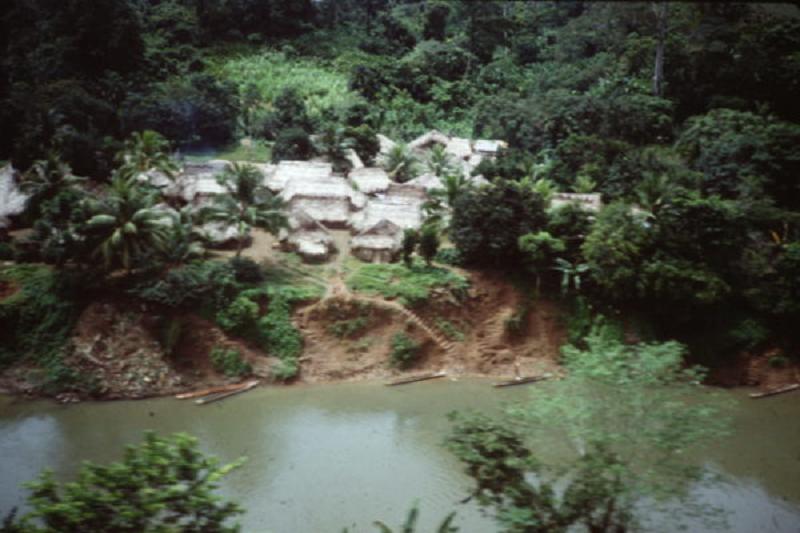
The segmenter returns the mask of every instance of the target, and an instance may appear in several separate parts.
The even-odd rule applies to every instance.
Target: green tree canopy
[[[476,480],[475,496],[482,505],[494,510],[504,533],[566,532],[578,528],[592,533],[631,531],[639,524],[639,505],[648,498],[657,503],[678,500],[689,506],[687,489],[700,478],[701,468],[687,464],[681,455],[691,447],[726,434],[728,419],[720,415],[721,401],[699,385],[703,375],[700,370],[683,366],[684,347],[676,343],[629,346],[620,343],[598,328],[587,339],[587,350],[567,347],[564,352],[565,379],[532,389],[530,402],[506,408],[506,418],[496,419],[485,415],[455,416],[456,425],[448,441],[449,448],[467,465],[467,473]],[[572,447],[572,454],[546,454],[546,443],[555,439]]]
[[[473,264],[498,266],[519,264],[522,256],[518,246],[518,239],[524,235],[537,232],[545,226],[546,220],[543,199],[529,188],[514,182],[503,180],[498,180],[488,187],[470,190],[457,198],[454,204],[451,226],[451,239],[466,261]]]
[[[222,466],[216,458],[204,456],[197,448],[197,440],[185,434],[176,434],[168,438],[159,437],[148,431],[142,444],[128,446],[122,461],[105,466],[86,462],[73,482],[56,482],[51,471],[45,470],[38,481],[26,484],[32,492],[28,502],[32,509],[12,531],[16,533],[166,533],[235,533],[241,530],[238,525],[227,525],[228,521],[244,511],[234,502],[223,502],[214,494],[221,478],[243,464],[244,459]]]

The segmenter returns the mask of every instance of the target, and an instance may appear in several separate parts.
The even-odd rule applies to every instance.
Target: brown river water
[[[240,501],[248,512],[241,519],[244,533],[338,533],[347,525],[353,533],[377,531],[372,522],[379,519],[397,528],[414,500],[420,501],[420,533],[426,533],[451,510],[456,510],[461,533],[489,533],[497,531],[490,517],[482,515],[474,504],[460,504],[471,484],[458,462],[440,445],[449,428],[446,412],[475,408],[491,411],[502,401],[525,400],[527,387],[494,389],[486,382],[470,382],[429,382],[389,389],[378,384],[357,384],[263,388],[204,407],[171,399],[65,405],[0,397],[0,517],[25,500],[21,482],[34,479],[42,468],[49,465],[60,479],[70,479],[83,459],[102,463],[120,458],[125,444],[139,442],[144,431],[151,428],[162,434],[185,431],[200,439],[203,450],[228,462],[245,455],[250,461],[223,481],[223,495]],[[718,505],[726,511],[726,525],[716,528],[689,522],[689,531],[729,531],[739,533],[800,533],[800,392],[754,401],[747,398],[744,390],[725,392],[735,398],[734,435],[694,454],[691,460],[703,462],[726,481],[693,490],[696,502]],[[673,531],[663,524],[652,527],[654,531]]]

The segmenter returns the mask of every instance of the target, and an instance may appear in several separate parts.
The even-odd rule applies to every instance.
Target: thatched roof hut
[[[354,237],[351,241],[351,253],[363,261],[381,263],[388,263],[394,261],[401,249],[403,237],[403,229],[389,220],[383,219],[373,226]]]
[[[284,190],[289,183],[298,183],[322,180],[332,177],[333,173],[333,168],[330,163],[322,162],[296,161],[281,161],[273,171],[265,176],[264,185],[276,193]]]
[[[501,148],[507,147],[507,142],[500,140],[479,140],[475,142],[474,150],[479,154],[486,157],[494,157]]]
[[[490,181],[486,179],[483,175],[476,175],[478,176],[473,176],[468,179],[474,187],[481,187],[489,185]]]
[[[365,167],[364,163],[356,151],[352,149],[348,149],[346,152],[345,157],[349,163],[351,169],[362,169]]]
[[[26,194],[20,189],[18,179],[18,173],[9,164],[0,170],[0,228],[5,228],[10,226],[10,217],[22,214],[25,210],[30,196]]]
[[[460,161],[466,161],[473,153],[472,145],[470,140],[465,138],[458,138],[452,137],[445,147],[445,152]]]
[[[379,154],[382,156],[386,156],[396,144],[395,142],[384,135],[380,134],[376,134],[380,145]]]
[[[227,249],[234,248],[237,244],[240,238],[237,225],[229,225],[219,222],[207,222],[199,226],[200,231],[210,242],[216,248],[220,248]],[[250,235],[243,237],[245,247],[251,240]]]
[[[180,198],[187,202],[197,202],[209,198],[215,194],[221,194],[227,192],[215,179],[230,165],[229,161],[217,160],[204,163],[188,163],[172,182],[158,171],[152,170],[139,176],[139,179],[146,179],[156,186],[161,187],[163,184],[165,195]]]
[[[392,183],[384,169],[369,167],[352,170],[348,176],[349,180],[353,183],[358,190],[366,194],[382,193],[387,191],[391,183]]]
[[[576,204],[586,211],[599,212],[602,206],[601,193],[590,193],[586,194],[572,193],[557,193],[553,195],[550,205],[550,209],[555,209],[574,202]]]
[[[429,191],[433,189],[440,189],[444,187],[443,183],[440,177],[430,173],[421,175],[405,183],[405,185],[418,187],[426,191]]]
[[[295,252],[308,262],[325,261],[335,250],[334,239],[323,225],[318,222],[303,210],[296,210],[291,213],[289,217],[290,230],[288,235],[283,241],[284,248],[288,251]]]
[[[288,182],[281,195],[290,206],[291,210],[303,210],[314,219],[331,227],[344,227],[348,225],[352,211],[363,208],[366,203],[366,198],[364,194],[353,189],[352,185],[344,178],[336,176],[321,178],[316,178],[308,180],[293,180]]]
[[[408,146],[411,150],[419,152],[431,149],[436,143],[446,147],[451,141],[452,138],[436,130],[432,130],[418,137],[409,143]]]
[[[351,228],[356,232],[363,232],[373,227],[379,222],[383,220],[387,220],[404,229],[409,228],[419,228],[422,224],[421,202],[407,203],[393,202],[389,200],[380,201],[374,200],[369,202],[364,210],[354,215],[351,220]]]
[[[395,203],[413,203],[420,204],[427,199],[427,191],[422,187],[406,183],[404,184],[391,183],[384,197],[384,201]]]

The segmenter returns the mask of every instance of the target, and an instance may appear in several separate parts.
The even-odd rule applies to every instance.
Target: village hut
[[[484,157],[492,157],[496,156],[500,149],[507,147],[507,143],[505,141],[497,140],[477,140],[474,147],[476,153]]]
[[[336,249],[333,238],[324,226],[302,210],[296,210],[289,215],[289,234],[281,240],[284,251],[295,252],[306,262],[318,262],[325,261]]]
[[[472,176],[467,179],[472,185],[474,187],[482,187],[490,185],[490,181],[486,179],[483,175],[478,175],[476,176]]]
[[[201,204],[205,205],[209,203],[212,196],[216,194],[223,194],[227,192],[225,188],[217,182],[217,177],[231,164],[227,161],[217,160],[204,163],[187,163],[182,171],[175,179],[173,185],[167,187],[165,193],[169,196],[179,197],[188,203]],[[163,179],[156,174],[154,176],[157,181]]]
[[[402,247],[403,233],[403,228],[388,220],[383,219],[373,226],[354,237],[351,241],[351,253],[363,261],[375,263],[389,263],[396,259]]]
[[[376,136],[379,142],[379,154],[385,157],[391,150],[396,144],[395,142],[384,135],[378,133]]]
[[[440,189],[444,187],[442,180],[438,176],[429,173],[421,175],[405,183],[406,186],[413,186],[418,187],[426,191],[429,191],[433,189]]]
[[[387,191],[384,199],[389,202],[394,203],[399,203],[420,204],[427,199],[427,191],[422,187],[407,183],[403,184],[391,183]]]
[[[228,225],[221,222],[207,222],[199,226],[199,232],[205,237],[212,247],[222,249],[232,249],[236,247],[240,239],[240,236],[236,225]],[[248,235],[241,238],[245,247],[249,245],[252,241],[252,237]]]
[[[584,210],[592,212],[599,212],[602,206],[601,193],[590,193],[586,194],[572,193],[557,193],[551,198],[550,209],[556,209],[571,203],[576,204]]]
[[[289,205],[292,211],[300,210],[304,211],[314,219],[332,228],[340,228],[345,227],[349,224],[352,211],[362,209],[366,203],[366,198],[364,194],[354,189],[346,179],[336,176],[307,180],[295,180],[289,181],[283,191],[282,196]]]
[[[349,174],[348,177],[352,184],[360,191],[365,194],[385,193],[392,182],[389,178],[387,173],[383,169],[377,168],[370,167],[352,170]]]
[[[346,149],[345,157],[349,164],[351,169],[355,170],[358,169],[363,169],[365,166],[362,160],[356,151],[352,149]]]
[[[452,138],[436,130],[432,130],[411,141],[408,146],[411,150],[420,153],[431,149],[434,145],[439,144],[445,147],[450,143],[451,139]]]
[[[351,226],[354,231],[360,233],[369,229],[382,220],[387,220],[404,229],[409,228],[418,229],[422,224],[421,205],[428,198],[425,189],[412,185],[391,183],[385,195],[379,195],[378,199],[370,200],[363,210],[353,215]]]
[[[471,141],[465,138],[458,138],[454,137],[449,139],[449,140],[445,146],[445,152],[460,162],[466,162],[472,156],[473,152]]]
[[[363,232],[374,226],[383,219],[387,220],[404,229],[412,228],[417,230],[422,224],[421,203],[394,203],[386,201],[373,200],[369,202],[364,210],[354,215],[352,219],[352,230],[357,233]]]
[[[333,173],[333,168],[330,163],[322,162],[296,161],[281,161],[271,173],[265,175],[264,185],[275,193],[279,193],[283,191],[289,183],[314,182],[332,177]]]
[[[19,186],[18,179],[18,174],[9,164],[0,170],[0,229],[11,227],[11,222],[10,217],[22,214],[26,209],[30,196],[24,193]]]

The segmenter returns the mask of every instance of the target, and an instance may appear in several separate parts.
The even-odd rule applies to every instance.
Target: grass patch
[[[233,143],[218,149],[213,148],[197,150],[188,150],[183,154],[186,161],[193,163],[201,163],[212,160],[218,159],[236,162],[270,163],[272,154],[271,143],[257,139],[253,139],[247,147],[239,142]]]
[[[418,262],[409,268],[402,264],[365,264],[359,267],[347,280],[347,285],[351,290],[369,295],[378,295],[390,299],[397,299],[401,304],[411,307],[425,305],[434,289],[443,289],[456,301],[465,297],[468,286],[467,279],[447,269],[431,266],[426,266]]]
[[[341,302],[334,300],[329,300],[325,308],[326,319],[329,323],[326,330],[332,335],[341,339],[352,339],[360,337],[370,325],[372,316],[372,305],[367,302]]]
[[[438,320],[436,323],[437,328],[450,340],[461,341],[465,340],[465,334],[462,332],[456,329],[454,325],[450,322],[446,320]]]
[[[297,302],[318,299],[322,297],[325,291],[325,287],[307,274],[301,270],[292,268],[270,268],[263,271],[264,279],[255,287],[245,290],[243,294],[254,301],[264,297],[272,299],[278,297],[290,302]]]
[[[63,350],[86,303],[82,297],[90,289],[88,281],[79,277],[76,273],[68,270],[58,271],[35,265],[17,265],[0,268],[0,280],[10,281],[19,286],[19,290],[13,295],[0,303],[0,323],[2,327],[0,338],[0,368],[10,366],[26,356],[45,369],[40,385],[43,391],[51,393],[82,387],[88,384],[87,379],[65,364],[63,357]]]
[[[359,354],[367,352],[374,343],[376,339],[368,336],[358,340],[352,343],[352,345],[347,348],[347,353],[352,354]]]

